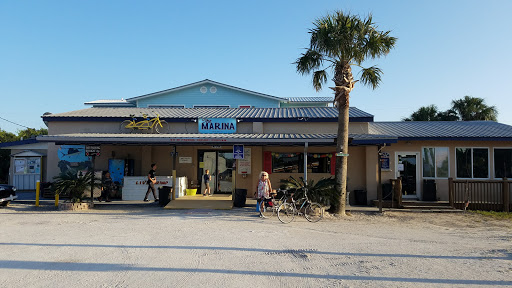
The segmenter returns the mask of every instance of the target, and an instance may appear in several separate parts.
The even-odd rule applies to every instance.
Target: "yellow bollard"
[[[40,187],[40,181],[37,181],[36,184],[36,193],[35,206],[38,207],[39,207],[39,203]]]
[[[55,194],[55,207],[58,207],[59,199],[59,194]]]

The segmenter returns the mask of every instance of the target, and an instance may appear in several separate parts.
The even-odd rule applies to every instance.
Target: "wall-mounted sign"
[[[233,158],[236,159],[244,159],[244,145],[233,145]]]
[[[198,129],[199,133],[208,134],[229,134],[236,133],[236,119],[232,118],[200,118],[198,122]]]
[[[251,174],[251,148],[244,148],[244,158],[242,159],[237,160],[238,162],[238,170],[237,168],[238,174]]]
[[[100,156],[100,152],[101,150],[100,146],[92,146],[86,145],[85,148],[85,155],[88,156]]]
[[[179,157],[179,161],[180,165],[182,163],[192,163],[192,157]]]
[[[390,170],[390,156],[388,152],[382,152],[381,154],[381,158],[380,163],[382,171],[383,170]]]

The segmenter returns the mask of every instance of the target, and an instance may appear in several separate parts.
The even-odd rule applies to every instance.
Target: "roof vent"
[[[210,89],[211,94],[212,93],[216,93],[217,92],[217,88],[214,86],[213,85]]]
[[[207,87],[203,86],[200,88],[200,92],[204,94],[207,92]]]

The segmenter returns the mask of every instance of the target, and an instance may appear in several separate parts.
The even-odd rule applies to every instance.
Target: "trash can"
[[[247,189],[235,189],[235,192],[233,206],[238,207],[245,207],[246,203]]]
[[[355,204],[358,205],[367,205],[367,192],[364,190],[354,190],[355,196]]]
[[[159,187],[159,205],[161,206],[165,206],[170,202],[172,198],[171,194],[172,188],[171,186],[161,186],[163,187]]]
[[[423,201],[437,201],[437,186],[435,180],[430,180],[424,180],[423,183]]]

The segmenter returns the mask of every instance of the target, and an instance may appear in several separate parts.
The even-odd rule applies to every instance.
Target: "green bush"
[[[308,192],[308,197],[312,202],[316,202],[324,206],[328,206],[335,201],[337,196],[335,188],[335,179],[331,177],[329,178],[323,178],[316,182],[316,184],[314,180],[310,180],[306,184],[302,176],[297,179],[291,176],[287,179],[281,180],[281,188],[290,190],[295,193],[294,195],[294,199],[299,199],[304,197],[304,187],[306,187]]]
[[[69,171],[58,176],[54,177],[55,182],[53,184],[53,188],[56,194],[67,194],[70,198],[70,202],[77,203],[81,203],[85,197],[85,193],[84,192],[91,189],[91,183],[94,176],[94,173],[90,171],[83,175],[77,176],[79,175]],[[101,185],[100,179],[95,178],[94,187],[100,187]]]

